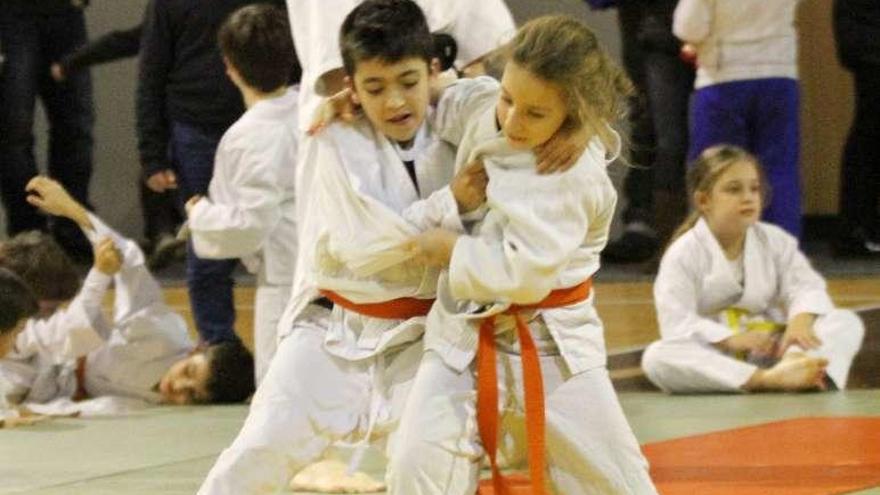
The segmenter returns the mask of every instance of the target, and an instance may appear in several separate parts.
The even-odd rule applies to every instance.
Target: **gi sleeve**
[[[684,338],[693,339],[705,344],[712,344],[725,340],[733,335],[733,330],[712,319],[701,316],[698,311],[698,303],[700,295],[699,270],[694,264],[691,257],[686,255],[680,245],[673,245],[667,252],[662,261],[654,285],[654,301],[662,339]]]
[[[39,353],[50,355],[55,363],[60,363],[83,356],[101,345],[110,333],[102,312],[102,302],[112,278],[93,268],[87,276],[79,292],[67,306],[60,308],[50,317],[43,319],[32,319],[26,328],[16,339],[15,354],[19,356],[31,356]]]
[[[497,80],[488,77],[480,77],[472,79],[460,79],[445,89],[436,108],[433,124],[439,138],[455,146],[459,146],[468,123],[486,109],[487,101],[496,101],[500,93],[500,86]]]
[[[280,167],[292,165],[296,154],[294,150],[288,151],[278,144],[288,142],[278,138],[278,133],[270,133],[266,136],[253,138],[250,143],[230,146],[224,150],[233,168],[228,174],[216,174],[213,180],[228,180],[227,188],[232,192],[233,200],[228,202],[218,202],[206,197],[197,202],[190,212],[189,225],[195,251],[201,257],[217,259],[246,257],[259,250],[281,219],[280,205],[283,199],[283,191],[280,175]],[[265,138],[273,135],[272,140]]]
[[[591,219],[600,216],[599,207],[615,204],[606,188],[598,184],[567,181],[570,172],[548,176],[528,175],[527,180],[510,181],[512,185],[519,182],[520,187],[509,191],[506,202],[490,198],[490,215],[497,215],[492,221],[501,228],[501,236],[460,236],[454,247],[449,270],[449,278],[452,295],[457,299],[518,304],[529,304],[541,301],[554,289],[560,274],[585,238]]]
[[[464,232],[464,227],[458,209],[457,203],[452,192],[451,187],[447,185],[431,194],[428,198],[413,203],[403,211],[402,217],[421,231],[427,230],[431,228],[442,228],[456,232]]]
[[[779,236],[773,239],[774,251],[778,253],[776,261],[780,278],[779,289],[781,297],[789,319],[800,313],[812,313],[818,315],[826,314],[834,309],[834,305],[828,294],[826,283],[822,276],[814,270],[805,256],[799,249],[795,238],[781,231]]]

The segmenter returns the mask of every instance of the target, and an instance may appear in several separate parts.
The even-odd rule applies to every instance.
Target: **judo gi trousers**
[[[269,369],[252,401],[248,417],[233,444],[222,452],[199,491],[198,495],[245,495],[271,493],[282,490],[296,473],[321,458],[330,446],[338,441],[360,441],[370,429],[377,438],[394,430],[423,351],[421,341],[388,350],[376,357],[355,361],[340,358],[329,353],[324,346],[326,323],[317,317],[303,322],[280,342]]]
[[[648,473],[648,465],[624,416],[605,367],[597,367],[571,376],[562,358],[557,356],[541,356],[546,402],[546,437],[549,478],[557,493],[569,495],[586,494],[656,494]],[[472,368],[459,372],[445,364],[439,354],[428,349],[418,371],[399,426],[389,445],[390,462],[386,479],[390,495],[473,495],[476,491],[483,453],[476,422],[476,391],[475,374]],[[522,367],[519,355],[498,351],[499,402],[502,412],[500,420],[499,452],[509,465],[522,464],[526,453],[522,393]]]
[[[732,357],[711,346],[689,338],[659,340],[648,346],[643,356],[642,366],[648,378],[661,389],[670,393],[728,392],[742,392],[741,388],[758,369],[758,365]],[[851,362],[861,346],[865,326],[854,312],[847,310],[836,310],[816,319],[814,331],[823,344],[818,348],[807,352],[808,355],[826,358],[829,362],[825,372],[839,389],[845,389]]]

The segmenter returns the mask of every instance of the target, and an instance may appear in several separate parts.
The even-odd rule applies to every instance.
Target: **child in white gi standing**
[[[826,284],[798,248],[797,240],[780,228],[759,221],[766,187],[757,158],[734,146],[723,145],[706,149],[690,169],[688,187],[695,209],[663,256],[654,286],[655,303],[662,339],[647,347],[641,363],[650,381],[670,393],[777,391],[844,389],[852,360],[860,347],[864,332],[863,324],[853,311],[836,309],[826,290]]]
[[[279,326],[279,348],[251,405],[250,413],[234,443],[221,454],[198,493],[244,495],[279,491],[295,473],[319,459],[335,441],[359,442],[364,447],[394,427],[421,354],[424,319],[435,292],[437,272],[414,262],[402,245],[421,228],[443,225],[460,228],[457,187],[446,187],[452,177],[453,150],[435,139],[428,118],[433,44],[423,12],[409,0],[367,0],[349,14],[342,26],[339,42],[350,85],[367,117],[352,125],[334,124],[305,142],[297,176],[297,226],[301,241],[291,300]],[[352,310],[337,304],[331,311],[314,302],[328,303],[317,290],[327,290],[355,305]],[[377,315],[364,308],[371,305],[383,314]]]
[[[194,248],[199,257],[212,259],[241,258],[249,270],[257,273],[254,320],[255,377],[259,383],[275,353],[278,321],[289,298],[297,247],[294,195],[294,183],[297,149],[298,90],[287,86],[291,66],[297,62],[285,14],[281,9],[265,4],[243,7],[231,15],[220,28],[218,37],[228,76],[242,93],[247,111],[223,136],[218,147],[208,197],[195,196],[187,202],[188,223]]]
[[[500,85],[488,79],[461,82],[447,89],[442,98],[455,98],[456,106],[440,106],[440,135],[458,145],[457,166],[482,156],[488,177],[486,209],[470,219],[477,221],[465,235],[438,229],[417,236],[412,246],[427,263],[450,267],[440,281],[435,305],[428,316],[424,355],[392,446],[388,478],[389,494],[413,495],[435,493],[470,495],[475,493],[483,450],[493,459],[499,407],[520,423],[525,409],[532,494],[545,493],[543,456],[548,454],[549,481],[558,493],[655,493],[643,455],[619,405],[607,372],[602,323],[594,307],[590,280],[599,267],[599,253],[606,244],[617,197],[605,167],[621,144],[609,124],[620,116],[631,85],[602,51],[592,31],[574,19],[561,16],[536,19],[522,27],[512,42],[511,56]],[[533,151],[561,129],[584,129],[593,139],[573,169],[554,175],[538,175]],[[534,441],[544,434],[544,400],[546,404],[546,444]],[[501,393],[494,392],[496,368]],[[522,456],[522,450],[514,446],[511,453]],[[520,390],[525,381],[525,400]]]

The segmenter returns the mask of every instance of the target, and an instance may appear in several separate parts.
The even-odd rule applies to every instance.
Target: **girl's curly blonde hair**
[[[556,86],[561,92],[569,111],[562,128],[569,130],[585,128],[590,136],[598,136],[607,150],[615,149],[619,144],[614,132],[609,125],[626,116],[628,97],[634,93],[633,85],[619,66],[610,59],[600,45],[596,36],[585,24],[569,16],[553,15],[533,19],[520,28],[509,46],[508,60],[527,70],[536,76]]]

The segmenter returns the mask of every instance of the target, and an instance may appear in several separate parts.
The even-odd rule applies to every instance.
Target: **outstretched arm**
[[[28,203],[49,214],[67,218],[73,221],[83,230],[94,230],[93,225],[84,206],[77,201],[56,181],[44,176],[37,176],[30,181],[26,187]]]

